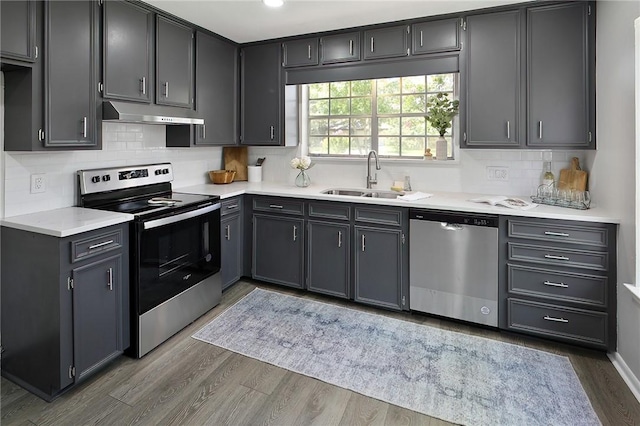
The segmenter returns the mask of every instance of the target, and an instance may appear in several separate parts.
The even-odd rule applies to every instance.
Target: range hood
[[[204,124],[204,119],[197,116],[196,111],[181,108],[144,104],[124,102],[104,101],[103,106],[103,121],[113,121],[135,123],[158,124]]]

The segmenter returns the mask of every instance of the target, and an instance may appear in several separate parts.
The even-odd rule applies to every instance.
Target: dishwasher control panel
[[[445,223],[467,225],[487,227],[498,227],[499,220],[497,215],[491,215],[459,212],[428,210],[410,209],[409,216],[411,220],[441,222]]]

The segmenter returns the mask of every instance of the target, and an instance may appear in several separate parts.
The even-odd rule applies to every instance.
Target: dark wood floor
[[[1,425],[74,425],[97,424],[264,425],[445,425],[449,423],[389,404],[192,339],[191,335],[254,288],[256,283],[242,280],[224,293],[221,304],[140,360],[121,357],[103,371],[53,402],[47,403],[3,378],[1,382]],[[331,298],[265,285],[269,289],[385,315],[419,323],[544,350],[569,357],[603,425],[640,425],[640,406],[605,354],[466,325],[422,315],[386,312]]]

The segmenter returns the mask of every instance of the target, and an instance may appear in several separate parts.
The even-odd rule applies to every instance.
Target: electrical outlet
[[[31,187],[30,192],[33,193],[43,193],[46,191],[46,187],[45,174],[32,174],[31,177]]]
[[[487,169],[487,179],[497,181],[509,181],[508,167],[487,166],[486,171]]]

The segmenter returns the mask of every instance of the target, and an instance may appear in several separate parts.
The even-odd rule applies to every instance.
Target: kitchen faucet
[[[376,171],[381,169],[377,152],[375,150],[371,150],[368,154],[367,161],[367,167],[366,188],[371,189],[373,184],[377,184],[377,172],[372,179],[371,175],[371,165],[370,161],[372,156],[375,157]]]

